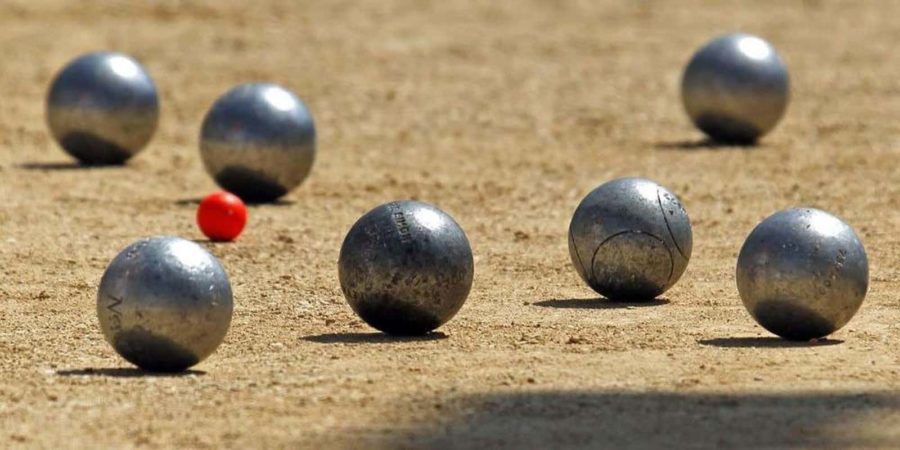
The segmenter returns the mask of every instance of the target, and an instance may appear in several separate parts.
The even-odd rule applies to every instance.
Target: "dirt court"
[[[900,314],[896,292],[900,283],[900,165],[900,62],[896,57],[900,1],[422,1],[237,1],[78,2],[59,0],[12,0],[0,9],[0,47],[4,53],[0,93],[0,447],[89,448],[258,447],[279,448],[897,448],[900,444]],[[198,137],[201,118],[218,95],[237,83],[254,80],[281,82],[307,101],[317,122],[320,148],[311,178],[279,204],[252,207],[249,228],[236,244],[204,244],[222,260],[232,280],[236,304],[233,324],[220,350],[182,377],[141,373],[117,356],[101,335],[95,314],[96,290],[105,266],[126,244],[147,235],[172,234],[200,240],[194,221],[196,200],[216,188],[199,163]],[[339,290],[336,261],[343,236],[360,215],[380,203],[405,197],[431,202],[453,215],[469,235],[476,261],[475,285],[463,310],[437,334],[423,339],[395,339],[376,333],[354,316]],[[772,337],[754,323],[741,305],[734,279],[735,258],[746,235],[761,219],[782,208],[806,204],[836,213],[857,228],[870,257],[870,291],[858,315],[829,342],[792,345]],[[680,195],[694,225],[694,253],[681,281],[654,304],[615,304],[596,297],[570,267],[566,235],[569,219],[580,198],[602,181],[629,174],[655,179]],[[146,66],[160,89],[163,119],[152,143],[124,168],[78,168],[51,140],[43,118],[46,89],[56,71],[79,53],[108,48],[132,54]],[[715,35],[735,29],[762,35],[776,45],[791,71],[793,93],[785,120],[756,148],[708,147],[683,113],[678,91],[681,70],[695,49]]]

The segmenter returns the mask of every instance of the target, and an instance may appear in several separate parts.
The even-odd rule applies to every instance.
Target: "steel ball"
[[[393,335],[420,335],[434,330],[452,318],[463,305],[472,286],[474,270],[473,256],[467,237],[459,225],[448,215],[436,207],[417,201],[396,201],[379,206],[364,215],[352,226],[341,247],[339,259],[339,277],[342,290],[348,302],[357,315],[374,328]]]
[[[796,208],[778,212],[762,221],[750,234],[741,249],[737,262],[736,277],[739,293],[745,307],[757,322],[772,333],[791,340],[808,340],[824,337],[843,327],[855,314],[863,302],[868,286],[868,263],[866,253],[859,238],[851,227],[840,219],[826,212],[810,208]]]
[[[313,119],[306,105],[295,95],[281,86],[261,83],[251,83],[237,86],[218,99],[206,115],[202,125],[200,150],[205,169],[223,189],[230,191],[248,202],[271,202],[283,196],[301,184],[311,171],[316,151],[316,134]]]
[[[57,74],[50,87],[46,103],[46,117],[48,125],[54,138],[64,150],[85,165],[108,165],[121,164],[142,150],[150,141],[157,127],[159,119],[159,103],[156,86],[144,68],[132,58],[123,54],[107,52],[85,54],[71,62]]]
[[[97,296],[97,312],[101,329],[106,339],[122,357],[145,370],[171,372],[187,369],[209,356],[222,342],[230,325],[233,307],[232,290],[226,273],[219,261],[201,246],[181,238],[164,236],[141,239],[121,251],[111,262],[102,277]]]
[[[738,33],[725,35],[714,39],[696,52],[684,71],[681,86],[683,104],[693,123],[711,138],[718,141],[741,143],[753,143],[774,128],[786,111],[790,95],[789,78],[787,68],[774,48],[763,39],[751,35]]]
[[[644,301],[655,298],[673,286],[685,271],[692,252],[692,230],[688,216],[675,194],[655,182],[640,178],[620,178],[601,185],[588,194],[577,207],[569,227],[569,251],[574,267],[582,279],[596,292],[612,300]]]

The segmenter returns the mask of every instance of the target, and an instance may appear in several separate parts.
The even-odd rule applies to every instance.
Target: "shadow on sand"
[[[796,341],[788,340],[773,336],[768,336],[764,337],[737,337],[717,338],[701,340],[698,342],[702,345],[712,346],[724,348],[805,348],[838,345],[844,342],[842,340],[832,339],[823,339],[804,341]]]
[[[545,448],[565,449],[586,448],[636,449],[671,448],[713,449],[806,448],[896,448],[900,434],[900,395],[884,391],[867,393],[825,392],[774,394],[739,394],[655,392],[568,392],[547,391],[539,392],[497,393],[450,399],[440,407],[446,420],[374,439],[380,448],[409,448],[440,449],[489,448],[500,449]]]
[[[147,377],[168,378],[194,376],[203,376],[207,372],[196,370],[188,370],[177,372],[158,372],[148,371],[137,368],[84,368],[80,369],[59,370],[55,373],[60,376],[68,377],[79,376],[100,377],[123,378],[138,378]]]
[[[111,169],[118,169],[128,167],[124,164],[114,165],[91,165],[83,164],[73,161],[67,161],[63,162],[34,162],[18,164],[16,167],[24,170],[39,171],[65,171],[78,170]]]
[[[407,342],[417,342],[443,340],[450,337],[443,332],[433,332],[420,336],[394,336],[378,332],[362,333],[352,333],[333,333],[314,335],[302,337],[303,340],[317,343],[328,344],[357,344],[372,343],[377,344]]]
[[[245,204],[249,207],[286,207],[293,206],[296,202],[292,200],[281,199],[269,202],[257,202],[245,201]],[[185,198],[176,200],[174,204],[178,206],[196,206],[200,204],[203,198],[198,197],[194,197],[192,198]]]
[[[611,300],[601,297],[597,298],[565,299],[553,299],[535,302],[533,305],[544,307],[566,309],[625,309],[639,307],[648,307],[665,305],[671,302],[664,298],[659,298],[647,300],[623,301],[625,300]]]
[[[660,142],[655,144],[655,147],[660,150],[751,150],[761,147],[761,144],[753,142],[722,142],[706,138],[698,140],[687,140],[667,142]]]

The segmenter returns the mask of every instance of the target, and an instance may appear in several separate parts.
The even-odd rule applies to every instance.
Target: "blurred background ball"
[[[868,285],[868,264],[865,250],[854,230],[840,219],[823,211],[810,208],[799,208],[781,211],[767,218],[754,229],[745,242],[739,254],[736,277],[739,292],[745,307],[759,324],[774,334],[793,340],[807,340],[824,337],[841,328],[850,320],[862,304]]]
[[[620,178],[601,185],[588,194],[577,207],[569,227],[569,251],[574,266],[583,280],[599,294],[614,300],[640,301],[653,299],[674,285],[686,268],[692,252],[692,230],[688,216],[678,199],[672,192],[652,181],[640,178]]]
[[[133,243],[116,256],[105,271],[100,283],[97,300],[97,311],[101,328],[106,339],[123,358],[144,369],[154,371],[180,371],[196,364],[212,353],[222,341],[230,325],[233,307],[232,292],[229,280],[222,266],[216,258],[196,243],[176,237],[151,237]]]
[[[53,136],[66,152],[85,164],[94,165],[122,164],[146,146],[156,130],[159,118],[159,102],[156,87],[144,68],[130,57],[119,53],[100,52],[83,55],[71,62],[59,72],[50,87],[46,107],[46,118]]]
[[[684,106],[693,123],[711,138],[718,141],[741,143],[753,143],[773,128],[783,116],[788,104],[790,95],[789,79],[787,68],[773,47],[763,39],[751,35],[738,33],[718,37],[707,44],[694,54],[683,75],[681,89]]]
[[[247,223],[247,208],[240,198],[228,192],[216,192],[205,197],[198,206],[196,218],[199,227],[205,236],[214,241],[234,241],[240,234]]]
[[[237,86],[218,99],[207,114],[203,122],[201,136],[201,155],[206,170],[221,187],[249,202],[267,202],[276,200],[301,184],[310,173],[316,152],[316,132],[311,114],[304,103],[288,90],[273,84],[252,83]]]
[[[368,324],[386,333],[398,335],[421,335],[433,330],[450,320],[465,302],[473,281],[474,265],[472,252],[465,233],[451,217],[434,206],[416,201],[399,201],[381,205],[361,217],[351,228],[341,248],[339,260],[339,276],[342,290],[352,309]]]

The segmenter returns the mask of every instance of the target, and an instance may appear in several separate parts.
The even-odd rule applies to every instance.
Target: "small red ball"
[[[232,241],[240,235],[247,221],[247,213],[246,206],[240,198],[233,194],[223,191],[208,195],[201,202],[197,211],[197,222],[202,232],[212,241]]]

